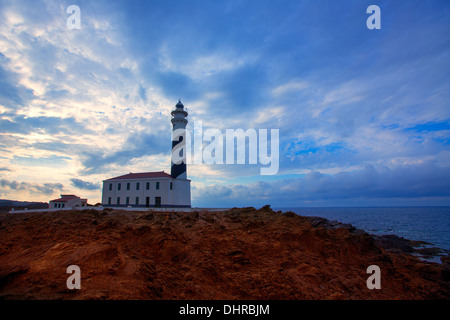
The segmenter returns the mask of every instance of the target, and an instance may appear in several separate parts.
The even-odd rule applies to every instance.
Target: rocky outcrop
[[[377,245],[385,249],[390,252],[397,253],[403,253],[412,254],[417,256],[425,260],[438,261],[448,255],[450,253],[448,251],[433,246],[433,244],[421,241],[410,240],[405,238],[394,235],[373,235]]]
[[[374,237],[349,225],[318,218],[303,217],[291,212],[275,212],[266,206],[258,210],[254,208],[236,208],[223,212],[135,212],[116,210],[97,211],[92,209],[54,212],[6,214],[0,216],[0,298],[7,299],[446,299],[450,297],[447,263],[438,264],[425,262],[409,254],[389,251]],[[78,265],[81,270],[81,290],[69,290],[66,286],[68,265]],[[369,275],[366,271],[369,265],[378,265],[381,270],[381,290],[369,290],[365,284]]]

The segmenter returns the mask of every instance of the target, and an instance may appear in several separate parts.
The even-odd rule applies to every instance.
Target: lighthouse
[[[186,168],[186,126],[188,122],[186,118],[188,114],[180,100],[171,113],[172,117],[171,122],[173,126],[172,135],[172,144],[171,171],[170,175],[163,171],[144,172],[134,173],[130,172],[126,174],[103,180],[102,202],[102,206],[107,207],[112,207],[133,208],[137,207],[156,208],[160,207],[165,208],[190,208],[191,204],[190,181],[187,177]]]
[[[171,176],[175,179],[187,179],[186,164],[186,126],[188,122],[186,118],[188,114],[180,100],[179,100],[175,107],[175,109],[171,111],[172,118],[171,121],[173,126],[172,133],[172,146],[171,169]]]

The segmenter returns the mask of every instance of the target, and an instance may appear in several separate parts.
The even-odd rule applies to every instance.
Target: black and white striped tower
[[[180,100],[175,106],[176,108],[171,113],[172,117],[171,121],[173,126],[172,144],[171,175],[173,178],[180,179],[187,179],[186,166],[186,151],[185,153],[186,143],[185,138],[186,126],[188,122],[186,118],[188,114]]]

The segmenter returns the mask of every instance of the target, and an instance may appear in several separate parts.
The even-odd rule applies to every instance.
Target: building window
[[[139,197],[136,197],[135,202],[136,205],[139,205]]]
[[[146,185],[146,190],[150,190],[150,182],[147,182]]]
[[[120,197],[117,197],[117,205],[120,205]]]
[[[126,197],[126,205],[129,205],[129,197]]]
[[[173,188],[173,184],[174,183],[170,182],[170,190],[174,189]]]
[[[136,183],[136,190],[139,190],[140,188],[140,183],[138,183],[140,182]]]
[[[118,183],[118,189],[120,192],[121,188],[121,183]]]
[[[58,203],[58,208],[61,208],[61,203]]]
[[[57,208],[57,203],[54,203],[54,208]]]
[[[127,183],[127,190],[130,190],[130,183]]]
[[[64,202],[63,204],[62,202],[62,208],[66,207],[65,206]]]
[[[159,182],[156,182],[156,190],[159,190],[160,184]]]
[[[108,205],[111,205],[112,200],[110,196],[108,199]]]

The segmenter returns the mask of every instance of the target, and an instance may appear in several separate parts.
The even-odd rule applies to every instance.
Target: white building
[[[108,207],[190,207],[190,180],[184,179],[175,179],[167,173],[162,172],[131,173],[113,178],[109,179],[103,181],[103,190],[102,205]]]
[[[56,199],[49,201],[49,209],[62,208],[64,208],[69,209],[67,208],[83,207],[87,206],[87,199],[83,199],[75,195],[61,195],[61,198]]]
[[[179,100],[172,112],[172,117],[173,131],[177,130],[176,138],[173,138],[172,145],[171,175],[163,171],[157,172],[131,173],[108,179],[103,181],[102,206],[107,207],[176,207],[181,208],[191,207],[190,181],[187,177],[186,168],[185,154],[178,152],[185,144],[184,134],[178,134],[186,130],[187,119],[186,118],[188,114],[183,105]],[[178,153],[174,158],[175,151]],[[179,161],[180,157],[183,161]]]

